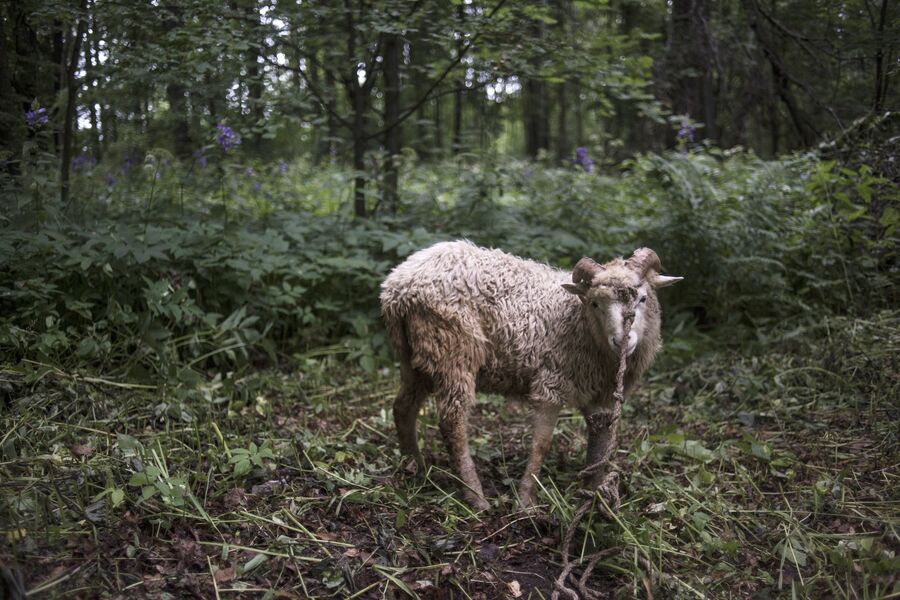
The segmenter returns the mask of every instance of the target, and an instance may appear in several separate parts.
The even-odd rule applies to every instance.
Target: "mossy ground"
[[[474,515],[461,501],[438,435],[433,406],[427,408],[419,426],[430,471],[413,476],[401,470],[389,412],[397,378],[394,371],[364,372],[343,362],[340,354],[322,352],[296,357],[288,370],[215,376],[194,388],[140,387],[34,365],[3,368],[0,419],[0,538],[1,590],[16,598],[18,586],[34,597],[203,598],[255,597],[382,598],[549,598],[560,567],[560,541],[582,498],[576,477],[584,453],[583,421],[571,412],[562,418],[542,476],[541,509],[518,513],[513,490],[525,460],[528,425],[526,409],[488,397],[479,402],[471,433],[474,454],[493,505],[488,514]],[[759,332],[750,343],[745,335],[667,333],[667,347],[642,387],[625,406],[617,463],[623,475],[623,505],[613,522],[595,515],[583,522],[576,547],[586,554],[599,547],[616,548],[594,571],[590,586],[611,597],[666,598],[887,598],[900,596],[900,439],[900,312],[883,312],[866,317],[824,319],[817,324]]]

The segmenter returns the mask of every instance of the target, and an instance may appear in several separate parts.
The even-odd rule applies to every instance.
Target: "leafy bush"
[[[659,252],[667,272],[687,277],[664,300],[672,309],[706,324],[741,322],[752,324],[802,313],[814,306],[841,312],[896,302],[897,193],[863,167],[852,171],[807,155],[766,162],[746,153],[710,151],[703,154],[646,155],[625,163],[619,176],[593,176],[575,170],[540,168],[530,163],[483,158],[475,164],[449,163],[406,171],[399,214],[356,220],[339,209],[352,174],[297,165],[272,168],[225,164],[210,178],[151,152],[141,169],[107,186],[102,164],[76,179],[79,211],[54,206],[46,197],[40,204],[11,204],[0,238],[0,340],[5,361],[29,360],[68,367],[88,363],[104,372],[196,379],[195,369],[215,365],[227,367],[253,359],[333,344],[370,369],[388,354],[378,319],[377,287],[390,268],[412,252],[439,239],[461,237],[567,267],[584,254],[603,260],[646,244]]]

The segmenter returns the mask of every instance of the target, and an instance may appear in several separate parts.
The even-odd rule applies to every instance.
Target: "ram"
[[[387,332],[400,362],[401,388],[394,403],[393,412],[401,453],[424,465],[416,438],[416,419],[429,393],[436,396],[441,434],[449,450],[454,471],[466,487],[464,497],[478,510],[489,508],[468,445],[468,419],[478,390],[526,401],[533,408],[533,437],[530,454],[518,491],[521,506],[533,505],[535,480],[550,444],[559,412],[565,406],[577,408],[593,426],[588,428],[588,465],[609,450],[611,411],[620,344],[627,344],[626,394],[634,387],[659,350],[661,310],[654,290],[682,279],[660,275],[660,260],[654,251],[641,247],[628,259],[617,258],[601,265],[589,258],[580,259],[571,273],[492,249],[481,248],[467,241],[442,242],[415,253],[393,270],[383,282],[380,299]],[[627,339],[622,339],[625,316],[633,319]]]

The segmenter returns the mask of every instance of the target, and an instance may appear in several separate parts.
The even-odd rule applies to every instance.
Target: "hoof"
[[[483,512],[489,510],[491,507],[488,501],[483,497],[476,496],[472,495],[467,495],[466,499],[469,505],[477,512]]]
[[[535,502],[534,497],[532,493],[522,492],[520,489],[519,493],[518,502],[519,507],[522,511],[531,512],[535,511]]]
[[[403,472],[411,476],[423,474],[428,470],[424,460],[421,455],[411,456],[406,455],[402,457],[400,467]]]

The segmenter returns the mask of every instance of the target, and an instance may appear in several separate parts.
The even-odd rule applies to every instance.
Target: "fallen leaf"
[[[240,506],[245,502],[247,496],[246,489],[239,487],[235,487],[227,492],[223,500],[224,505],[230,510],[234,510]]]
[[[227,567],[229,568],[220,569],[216,570],[214,574],[215,581],[218,583],[226,583],[232,581],[234,578],[234,567]]]
[[[89,445],[85,444],[76,444],[71,447],[71,452],[77,457],[90,457],[93,453],[93,449]]]
[[[522,596],[521,586],[517,580],[514,580],[506,583],[509,592],[513,598],[518,598]]]

